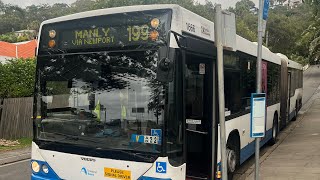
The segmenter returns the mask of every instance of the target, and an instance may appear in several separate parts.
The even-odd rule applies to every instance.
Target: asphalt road
[[[26,180],[30,179],[31,170],[30,169],[29,160],[26,160],[22,161],[6,165],[0,166],[0,180]],[[304,83],[303,104],[304,104],[310,99],[317,89],[320,84],[320,69],[316,66],[311,66],[309,69],[304,72],[304,78],[303,76]],[[252,160],[250,160],[244,164],[239,170],[239,174],[241,174],[252,165]],[[261,150],[261,154],[263,154],[266,152],[266,148],[262,148]]]
[[[30,164],[30,160],[24,160],[18,162],[6,165],[0,166],[0,180],[29,180],[30,178],[31,173]]]
[[[304,72],[303,79],[303,96],[302,103],[304,104],[310,99],[317,89],[319,87],[320,83],[320,66],[318,69],[318,66],[314,65],[316,66],[311,66]]]

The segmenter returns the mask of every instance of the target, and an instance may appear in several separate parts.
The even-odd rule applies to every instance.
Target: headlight
[[[43,165],[42,167],[42,171],[47,174],[49,171],[49,169],[47,165]]]
[[[38,162],[34,161],[32,161],[31,166],[33,171],[37,173],[40,171],[40,166]]]

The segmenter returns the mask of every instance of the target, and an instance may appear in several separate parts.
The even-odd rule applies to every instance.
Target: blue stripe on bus
[[[240,154],[240,164],[241,164],[251,156],[255,153],[255,141],[252,142],[248,144],[248,145],[241,149]],[[270,129],[266,132],[266,134],[264,138],[260,143],[260,147],[262,146],[272,138],[272,128]]]
[[[47,162],[35,160],[31,160],[30,164],[31,163],[34,161],[38,162],[38,163],[40,167],[40,171],[38,172],[36,172],[32,171],[31,178],[31,180],[60,180],[62,179],[58,177],[58,176],[50,166]],[[45,165],[47,166],[49,170],[48,173],[44,173],[42,169],[42,166]]]
[[[139,180],[173,180],[170,178],[157,178],[151,177],[143,176],[138,179]]]

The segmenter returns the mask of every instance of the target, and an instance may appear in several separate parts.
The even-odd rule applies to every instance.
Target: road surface
[[[311,66],[304,72],[303,79],[303,96],[302,103],[304,104],[310,99],[317,89],[319,87],[320,83],[320,66],[318,69],[318,66],[314,65],[315,66]]]
[[[0,180],[29,180],[30,178],[31,173],[30,164],[30,160],[25,160],[14,163],[0,166]]]

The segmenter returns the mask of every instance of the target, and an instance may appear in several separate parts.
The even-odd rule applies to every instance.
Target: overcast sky
[[[44,4],[65,3],[70,4],[76,1],[77,0],[2,0],[3,2],[7,4],[8,3],[21,6],[21,7],[25,7],[34,4],[38,5],[39,4]],[[209,0],[212,1],[214,3],[220,3],[222,6],[222,8],[227,8],[230,6],[234,6],[237,1],[240,1],[238,0]],[[203,3],[206,1],[204,0],[194,0],[199,2],[201,3]],[[258,0],[251,0],[257,4],[258,2]]]

